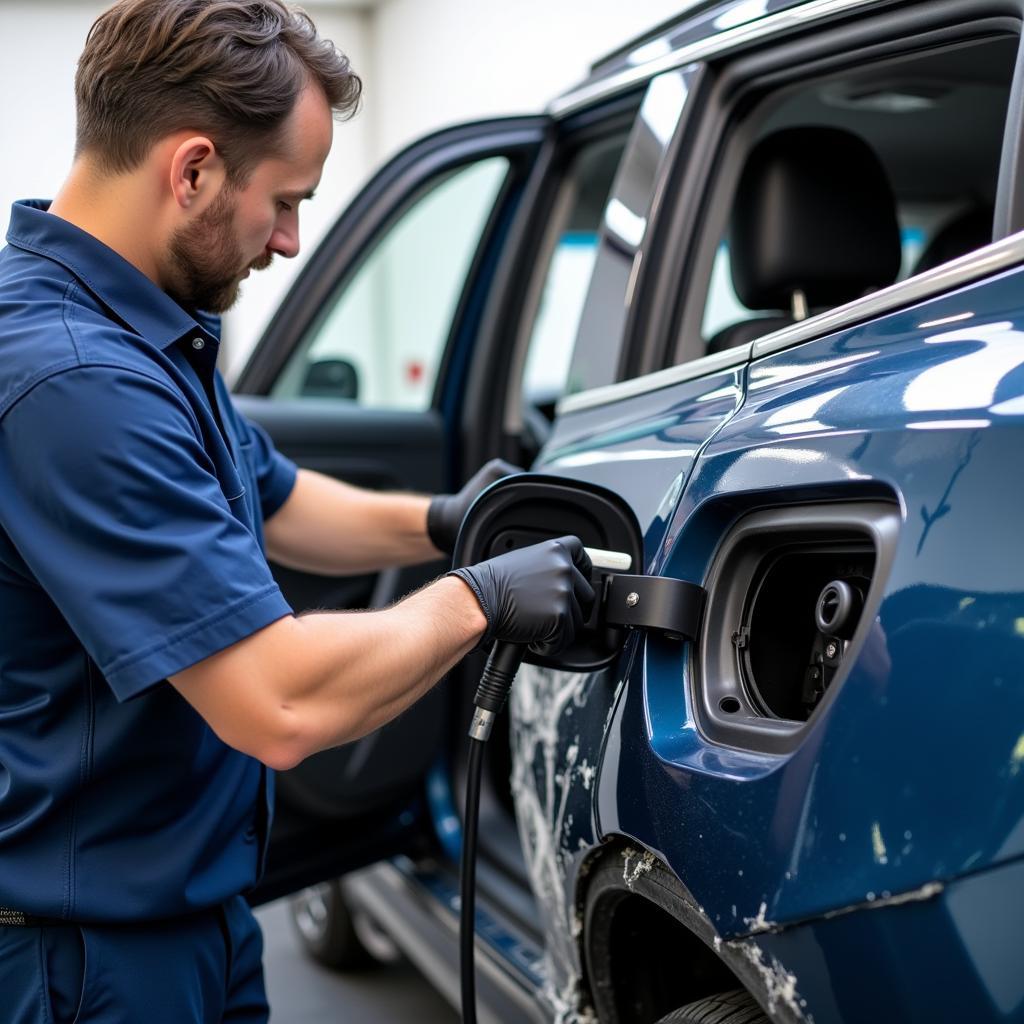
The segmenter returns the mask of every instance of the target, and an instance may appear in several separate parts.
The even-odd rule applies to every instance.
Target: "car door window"
[[[642,258],[642,250],[648,224],[657,214],[658,187],[667,165],[667,156],[698,71],[692,66],[655,76],[648,85],[615,176],[614,182],[602,214],[595,263],[578,329],[565,389],[566,395],[614,382],[619,374],[632,291]]]
[[[354,400],[364,406],[400,410],[428,409],[444,349],[467,274],[510,165],[507,157],[493,156],[462,167],[432,181],[401,214],[335,292],[276,380],[270,395],[276,398],[332,398]]]
[[[597,254],[601,219],[626,142],[625,134],[588,142],[576,155],[566,174],[554,221],[554,236],[535,314],[527,326],[529,333],[521,387],[524,418],[536,410],[550,420],[556,401],[565,393],[574,344]]]
[[[708,203],[702,301],[691,302],[679,359],[733,347],[922,272],[992,241],[994,212],[1006,115],[1018,46],[1017,36],[1002,35],[857,67],[762,97],[727,140],[715,194]],[[830,173],[827,148],[847,147],[852,164],[863,169],[847,176],[838,161]],[[816,214],[800,229],[792,228],[812,206]],[[833,237],[829,246],[819,237],[822,224]],[[895,217],[895,229],[886,233],[884,221]],[[882,172],[875,187],[872,163]]]

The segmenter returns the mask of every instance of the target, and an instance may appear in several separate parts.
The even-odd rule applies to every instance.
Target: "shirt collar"
[[[22,200],[13,203],[7,241],[18,248],[55,260],[71,272],[102,302],[138,334],[157,347],[163,350],[187,335],[199,332],[216,345],[219,341],[219,318],[204,312],[191,315],[133,265],[98,239],[62,218],[48,213],[50,200]]]

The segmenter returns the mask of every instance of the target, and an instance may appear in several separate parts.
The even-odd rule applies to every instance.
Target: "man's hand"
[[[455,495],[435,495],[429,506],[427,516],[427,532],[432,543],[442,552],[452,555],[463,519],[476,497],[494,482],[507,476],[522,472],[521,468],[500,459],[494,459],[485,464]]]
[[[474,593],[489,623],[481,643],[495,640],[526,644],[537,654],[552,655],[570,645],[595,597],[589,578],[592,566],[581,541],[575,537],[567,536],[506,553],[473,566],[457,569],[451,573],[464,581]]]

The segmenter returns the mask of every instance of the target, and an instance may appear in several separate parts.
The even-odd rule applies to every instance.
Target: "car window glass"
[[[666,156],[686,104],[698,68],[689,67],[656,76],[648,85],[602,215],[596,259],[578,329],[565,392],[570,394],[616,381],[619,371],[633,283],[639,266],[648,221],[651,216],[658,185],[666,168]]]
[[[330,397],[357,401],[361,405],[402,410],[420,410],[429,407],[441,358],[467,274],[510,163],[497,155],[466,166],[433,181],[384,233],[351,275],[341,285],[292,356],[270,393],[279,398]]]
[[[597,255],[599,231],[602,215],[625,144],[625,136],[591,142],[576,155],[565,179],[561,219],[544,279],[538,307],[531,327],[522,385],[522,400],[526,406],[542,410],[551,418],[555,402],[565,391],[576,334]]]
[[[723,217],[708,219],[713,243],[699,325],[703,351],[712,352],[732,347],[925,270],[990,242],[1003,136],[1018,40],[1007,36],[917,54],[807,83],[761,101],[735,134],[743,142],[728,186],[735,191]],[[780,259],[773,232],[781,239],[801,217],[798,188],[773,209],[758,210],[751,194],[769,195],[768,175],[777,175],[773,188],[788,175],[784,139],[803,146],[819,137],[823,148],[848,139],[880,164],[887,186],[874,192],[858,222],[850,221],[851,196],[845,185],[831,184],[831,200],[813,199],[818,205],[815,223],[828,223],[834,235],[835,262],[825,271],[809,237],[803,247],[797,237],[787,239],[788,254]],[[896,251],[885,254],[886,270],[873,279],[863,257],[850,254],[851,237],[887,203],[897,223]],[[773,144],[782,148],[780,160],[764,162],[763,179],[758,168]],[[795,148],[790,165],[799,167]],[[808,277],[808,288],[801,287],[801,275]],[[851,187],[869,189],[855,180]]]

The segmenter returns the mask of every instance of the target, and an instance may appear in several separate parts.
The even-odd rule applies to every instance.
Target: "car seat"
[[[806,317],[809,313],[848,302],[896,281],[901,261],[901,241],[893,193],[882,164],[866,141],[847,131],[827,126],[806,126],[780,130],[762,139],[751,151],[739,181],[729,231],[732,280],[737,297],[750,310],[770,311],[769,315],[748,319],[722,329],[709,341],[708,352],[715,352],[748,342]]]

